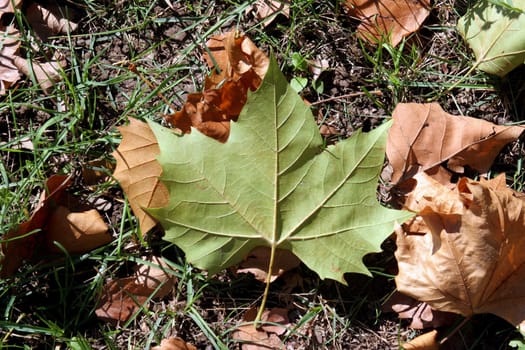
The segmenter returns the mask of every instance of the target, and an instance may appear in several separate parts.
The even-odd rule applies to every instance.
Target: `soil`
[[[366,58],[362,51],[373,53],[377,48],[358,40],[355,34],[358,22],[347,15],[343,8],[319,1],[307,8],[316,11],[317,18],[306,13],[290,18],[280,15],[267,27],[261,28],[252,12],[242,15],[242,21],[230,20],[211,34],[237,28],[247,33],[258,46],[268,52],[272,51],[289,79],[301,75],[311,78],[311,73],[297,71],[290,60],[289,52],[298,52],[310,59],[327,60],[330,68],[318,78],[325,85],[321,94],[308,84],[301,95],[312,104],[319,123],[325,125],[327,144],[350,136],[358,128],[370,129],[380,124],[399,102],[437,102],[449,113],[473,116],[501,124],[525,120],[525,70],[522,66],[501,80],[486,82],[495,84],[495,89],[459,88],[449,92],[444,88],[443,79],[451,83],[467,69],[470,62],[462,58],[469,51],[454,29],[455,22],[468,6],[466,1],[443,0],[434,2],[433,10],[424,27],[406,46],[406,56],[410,57],[409,46],[417,51],[414,66],[402,65],[397,75],[402,87],[393,87],[391,77],[379,75],[377,64]],[[207,71],[202,68],[202,49],[207,33],[221,16],[232,8],[230,2],[204,0],[190,5],[184,2],[153,1],[147,13],[125,14],[126,4],[122,1],[99,2],[91,9],[73,1],[66,4],[78,11],[79,26],[73,38],[76,60],[84,63],[100,55],[98,63],[89,67],[89,80],[93,82],[119,81],[115,84],[91,84],[86,92],[95,97],[97,102],[95,123],[100,129],[100,142],[93,145],[89,154],[81,155],[74,160],[75,166],[109,155],[115,146],[103,141],[107,135],[116,135],[114,127],[126,122],[128,116],[157,119],[170,110],[161,99],[155,96],[145,105],[134,105],[132,95],[136,90],[136,84],[143,84],[143,94],[151,92],[126,66],[133,61],[141,71],[156,72],[155,67],[180,66],[179,70],[149,75],[154,84],[169,84],[180,79],[175,89],[166,92],[166,98],[180,109],[187,93],[200,89]],[[381,306],[395,288],[394,280],[384,274],[395,274],[394,243],[389,239],[384,245],[384,253],[366,257],[367,265],[374,268],[374,278],[353,274],[347,274],[348,287],[332,281],[322,281],[304,266],[295,269],[272,285],[268,307],[289,307],[290,322],[295,325],[309,308],[321,306],[321,310],[286,340],[287,349],[399,349],[400,343],[423,331],[409,329],[407,320],[399,320],[395,313],[382,313]],[[242,318],[244,309],[258,302],[264,286],[249,275],[239,275],[226,271],[192,287],[196,290],[206,285],[193,307],[217,334],[227,335]],[[129,344],[140,343],[149,337],[152,329],[167,328],[166,336],[178,336],[202,349],[212,349],[210,342],[190,316],[182,312],[187,305],[187,290],[181,290],[177,297],[151,302],[151,314],[139,316],[125,328],[119,327],[112,338],[119,348],[127,348]],[[478,315],[468,322],[442,347],[448,349],[503,349],[517,334],[511,326],[492,315]],[[99,196],[91,194],[85,179],[80,176],[76,188],[92,202],[101,204],[101,210],[111,225],[121,225],[124,196],[116,185]],[[16,292],[26,296],[18,308],[30,318],[31,312],[42,300],[56,294],[56,280],[51,276],[45,276]],[[161,240],[161,232],[157,231],[149,236],[150,248],[134,247],[125,252],[130,255],[158,252],[175,261],[182,259],[182,253]],[[525,155],[524,140],[518,140],[504,149],[495,163],[495,171],[515,171],[517,162]],[[20,131],[43,124],[51,115],[46,109],[20,108],[16,110]],[[91,314],[78,330],[94,341],[92,348],[107,349],[100,322]],[[54,344],[51,336],[43,335],[14,342],[37,347],[49,347]],[[47,168],[50,174],[71,165],[72,158],[57,155]],[[13,127],[0,115],[0,142],[8,142]],[[12,154],[2,154],[5,169],[15,169],[23,159]],[[84,271],[79,265],[74,281],[85,281],[91,274],[87,263]],[[424,66],[438,67],[433,71],[447,73],[420,75],[418,67]],[[210,18],[185,31],[201,14],[208,14]],[[162,314],[172,309],[172,318],[155,318],[154,313]],[[386,55],[378,65],[391,66],[393,61]],[[141,16],[158,18],[141,25]],[[130,267],[122,266],[118,270],[124,276]],[[73,296],[67,296],[66,305],[72,306]],[[447,64],[459,60],[463,65]],[[73,58],[68,56],[69,64],[74,65]],[[187,51],[182,61],[180,53]],[[119,28],[130,28],[123,33]]]

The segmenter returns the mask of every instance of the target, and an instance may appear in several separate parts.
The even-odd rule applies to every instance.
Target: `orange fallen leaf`
[[[191,127],[195,127],[201,132],[222,142],[226,141],[229,135],[229,124],[231,120],[236,121],[240,112],[246,101],[248,90],[255,91],[260,85],[268,67],[269,61],[267,56],[255,46],[249,38],[233,31],[226,34],[213,37],[207,42],[208,50],[204,56],[213,73],[205,80],[205,88],[203,92],[189,94],[186,102],[181,110],[165,118],[168,123],[186,133],[191,132]]]
[[[393,113],[394,122],[389,132],[387,144],[387,156],[393,168],[392,182],[397,183],[412,177],[418,172],[428,170],[446,161],[448,169],[458,173],[463,173],[465,165],[484,174],[490,167],[495,158],[503,147],[520,136],[524,129],[518,126],[500,126],[483,120],[467,117],[451,115],[442,110],[438,104],[401,103],[397,105]]]
[[[109,281],[103,288],[99,306],[95,311],[96,314],[99,318],[108,322],[124,322],[130,319],[135,313],[141,309],[150,298],[161,298],[169,294],[173,288],[176,280],[169,268],[162,258],[152,257],[149,264],[140,264],[132,276]]]
[[[239,273],[252,273],[256,279],[262,282],[266,282],[267,274],[269,263],[271,249],[267,247],[258,247],[253,250],[250,253],[239,265],[236,272]],[[272,282],[284,273],[300,265],[300,260],[294,254],[287,250],[277,249],[274,259],[274,262],[272,272],[272,276],[270,282]]]
[[[169,203],[169,192],[159,179],[162,170],[156,159],[160,152],[155,136],[147,124],[131,117],[129,126],[122,126],[118,128],[123,137],[121,143],[113,155],[117,161],[115,170],[113,175],[119,182],[123,190],[127,196],[131,207],[135,215],[139,221],[141,231],[143,235],[156,225],[156,221],[150,215],[145,212],[143,208],[163,207]]]
[[[392,0],[347,0],[345,4],[349,11],[349,15],[358,18],[361,22],[358,28],[359,36],[364,39],[372,43],[376,43],[388,37],[390,43],[395,47],[405,37],[418,30],[421,25],[428,16],[431,9],[430,0],[417,0],[413,1],[407,0],[400,1]]]
[[[24,260],[36,260],[48,254],[60,251],[54,242],[58,242],[70,253],[80,253],[85,252],[110,242],[112,238],[107,234],[108,228],[96,210],[69,212],[75,204],[75,200],[66,194],[65,190],[69,185],[72,178],[62,175],[55,175],[46,180],[46,190],[42,195],[39,203],[29,220],[19,225],[17,229],[7,233],[3,238],[2,248],[3,258],[0,276],[5,277],[11,276],[20,266]]]
[[[197,350],[197,348],[191,344],[190,344],[186,342],[182,339],[178,337],[171,337],[173,338],[163,339],[161,342],[160,346],[156,346],[151,349],[153,350]]]
[[[402,348],[405,350],[439,350],[439,344],[437,340],[438,332],[436,329],[431,331],[423,334],[417,337],[406,343],[402,344]]]
[[[419,230],[426,228],[425,232],[415,232],[408,224],[396,230],[398,248],[395,254],[398,261],[399,273],[396,277],[396,284],[399,291],[416,299],[430,305],[433,309],[457,313],[467,317],[481,313],[491,313],[501,317],[517,327],[525,320],[525,241],[522,236],[525,231],[525,208],[524,201],[516,196],[515,192],[505,187],[503,174],[492,180],[473,181],[462,177],[452,191],[422,173],[417,176],[425,178],[428,183],[434,181],[435,189],[428,191],[429,184],[422,188],[415,187],[413,194],[418,198],[408,201],[408,209],[417,212],[424,222],[418,226]]]

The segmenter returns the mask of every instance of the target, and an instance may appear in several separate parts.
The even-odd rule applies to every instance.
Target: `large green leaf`
[[[161,151],[159,161],[163,169],[161,180],[169,190],[172,199],[167,207],[150,210],[166,230],[165,239],[176,244],[184,250],[189,261],[213,273],[237,263],[257,246],[288,249],[323,278],[331,278],[343,282],[344,272],[369,273],[362,261],[364,254],[380,251],[380,244],[393,230],[395,220],[403,221],[412,214],[382,207],[375,198],[378,176],[384,161],[386,133],[391,123],[386,123],[370,133],[359,133],[322,151],[323,142],[310,110],[285,80],[273,59],[260,89],[249,96],[238,122],[232,123],[229,140],[222,144],[197,132],[181,137],[154,123],[150,124],[157,138]]]
[[[525,0],[483,0],[477,2],[459,21],[457,27],[474,52],[477,60],[474,66],[484,71],[501,77],[525,62]]]

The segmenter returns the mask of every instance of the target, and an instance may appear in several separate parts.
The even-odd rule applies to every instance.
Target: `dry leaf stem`
[[[276,245],[272,244],[270,253],[270,257],[269,262],[268,271],[265,282],[265,288],[260,306],[258,312],[254,321],[254,328],[258,328],[261,321],[267,299],[269,292],[270,285],[272,277],[272,273],[274,262],[276,249]]]

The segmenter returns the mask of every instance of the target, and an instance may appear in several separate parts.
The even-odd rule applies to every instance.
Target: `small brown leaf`
[[[133,276],[110,281],[104,286],[99,304],[100,305],[95,312],[99,318],[108,322],[124,322],[130,319],[135,313],[141,309],[149,298],[162,298],[170,293],[175,283],[175,278],[166,267],[167,265],[161,258],[153,257],[150,264],[141,264]]]
[[[190,344],[186,342],[182,339],[178,337],[171,337],[173,338],[163,339],[161,342],[160,346],[156,346],[151,349],[153,350],[197,350],[197,348],[191,344]]]
[[[156,225],[156,221],[142,209],[147,208],[162,207],[168,204],[169,200],[169,194],[167,189],[159,179],[162,170],[156,159],[160,152],[155,136],[147,124],[131,117],[129,126],[122,126],[118,128],[122,135],[122,142],[113,154],[117,162],[113,175],[119,182],[123,190],[127,196],[131,207],[136,217],[138,218],[142,234],[146,235],[148,231]]]
[[[256,279],[262,282],[266,281],[271,249],[267,247],[257,247],[246,257],[244,261],[240,263],[236,273],[252,273]],[[277,249],[274,259],[271,281],[272,282],[285,272],[299,266],[300,261],[294,254],[287,250]]]
[[[345,4],[349,11],[349,15],[357,18],[362,21],[358,28],[360,37],[374,43],[388,37],[391,44],[395,46],[405,37],[418,30],[422,23],[429,15],[431,6],[429,0],[404,1],[386,0],[347,0]]]
[[[483,120],[460,116],[455,116],[444,112],[438,104],[401,103],[397,105],[393,113],[394,123],[389,132],[386,152],[393,169],[392,182],[397,183],[412,177],[418,172],[430,169],[446,161],[449,169],[455,172],[462,173],[466,165],[481,173],[485,173],[490,167],[493,161],[504,145],[518,138],[525,129],[517,126],[500,126]]]

